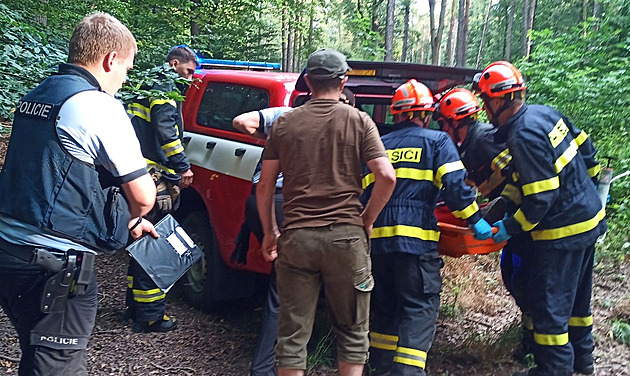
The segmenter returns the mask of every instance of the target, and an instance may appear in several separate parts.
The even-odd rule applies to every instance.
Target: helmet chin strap
[[[503,98],[504,100],[502,105],[497,111],[493,111],[490,106],[486,106],[486,112],[490,114],[492,118],[492,124],[496,127],[500,127],[499,118],[507,109],[511,107],[515,96],[514,92],[504,95]],[[488,102],[492,99],[484,95],[482,98],[484,102],[489,101]]]

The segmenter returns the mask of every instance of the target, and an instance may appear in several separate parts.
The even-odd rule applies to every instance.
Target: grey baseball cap
[[[347,71],[351,70],[346,61],[345,55],[333,49],[325,49],[320,49],[312,53],[307,60],[307,74],[310,79],[320,80],[334,78],[343,78]]]

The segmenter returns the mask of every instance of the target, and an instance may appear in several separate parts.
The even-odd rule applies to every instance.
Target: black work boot
[[[172,318],[165,314],[162,319],[154,321],[138,321],[134,322],[132,328],[134,332],[138,333],[161,332],[168,332],[176,329],[178,325],[175,319]]]
[[[594,363],[592,354],[580,356],[575,358],[573,368],[576,373],[587,375],[590,375],[594,374]]]

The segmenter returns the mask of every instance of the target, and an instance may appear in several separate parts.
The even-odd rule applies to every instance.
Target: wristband
[[[140,216],[137,221],[133,224],[131,228],[129,228],[130,233],[132,231],[142,222],[143,218],[144,217]]]

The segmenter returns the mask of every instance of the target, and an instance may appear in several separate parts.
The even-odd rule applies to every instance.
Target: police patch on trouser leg
[[[97,308],[97,291],[96,276],[94,272],[84,294],[77,296],[69,297],[66,303],[66,309],[62,312],[45,314],[41,320],[33,327],[30,337],[30,342],[31,346],[41,346],[57,350],[78,350],[87,348],[88,341],[94,326]]]

